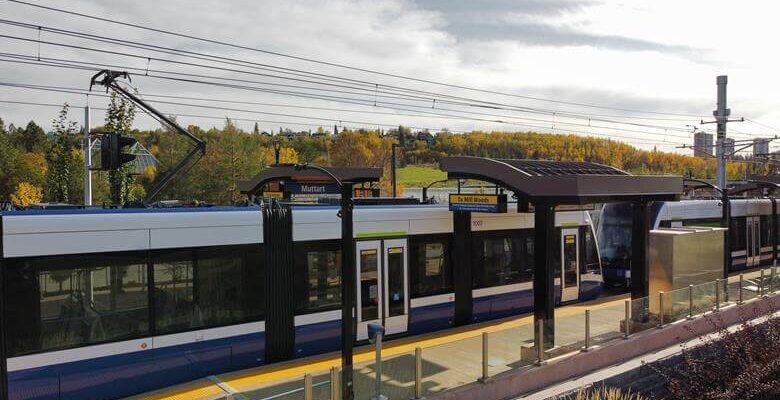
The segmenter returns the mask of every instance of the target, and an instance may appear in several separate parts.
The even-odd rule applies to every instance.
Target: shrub
[[[583,388],[579,389],[576,393],[570,394],[559,398],[559,400],[646,400],[646,398],[638,394],[633,394],[629,391],[625,392],[619,388],[611,388],[604,386],[598,386],[600,387]]]
[[[683,348],[680,362],[647,365],[662,377],[672,398],[682,400],[705,399],[736,400],[759,400],[780,398],[780,318],[773,316],[764,322],[756,324],[743,322],[738,330],[730,331],[720,323],[718,334],[700,338],[700,345],[690,348]],[[718,324],[711,316],[711,323]]]

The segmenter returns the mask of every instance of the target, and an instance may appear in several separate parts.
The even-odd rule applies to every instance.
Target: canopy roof
[[[250,194],[256,194],[261,192],[266,183],[273,182],[283,181],[307,183],[327,183],[333,181],[330,177],[322,172],[312,168],[304,169],[296,168],[290,165],[268,167],[250,180],[239,182],[238,187],[241,193]],[[360,183],[365,183],[378,182],[382,176],[382,168],[331,167],[324,167],[328,170],[343,182]]]
[[[671,201],[678,200],[683,191],[683,178],[678,176],[636,176],[612,167],[595,163],[566,161],[497,159],[477,157],[456,156],[444,158],[441,162],[441,168],[448,173],[449,179],[475,179],[493,183],[513,191],[519,198],[531,202],[562,204],[581,204],[599,202],[639,201]]]

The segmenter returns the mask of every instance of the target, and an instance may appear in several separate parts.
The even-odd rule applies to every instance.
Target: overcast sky
[[[156,1],[28,0],[37,3],[246,46],[411,77],[534,97],[617,108],[692,115],[688,117],[638,113],[541,101],[436,86],[174,37],[0,1],[2,19],[96,34],[278,66],[359,79],[368,82],[467,97],[514,107],[514,111],[466,108],[461,111],[503,115],[461,119],[412,116],[396,108],[354,105],[332,100],[319,100],[134,76],[132,84],[142,94],[160,94],[260,102],[271,105],[221,104],[226,107],[287,114],[283,116],[157,104],[164,113],[236,118],[243,129],[250,129],[257,120],[262,130],[278,129],[281,124],[296,129],[315,129],[318,124],[330,129],[334,124],[372,127],[399,124],[457,131],[486,130],[538,130],[608,136],[647,148],[658,143],[660,149],[670,151],[680,142],[692,143],[689,125],[709,116],[715,107],[715,76],[728,74],[729,105],[733,117],[744,117],[780,128],[778,61],[775,38],[780,37],[780,25],[776,20],[780,6],[768,1],[581,1],[577,0],[485,1],[447,0],[387,1],[254,1],[178,0]],[[54,47],[0,37],[0,52],[47,58],[63,58],[146,69],[148,60]],[[0,82],[25,83],[87,88],[91,72],[0,62]],[[254,80],[260,79],[236,73],[209,71],[167,63],[159,59],[187,59],[69,38],[43,31],[40,39],[153,56],[148,68]],[[84,105],[86,96],[0,87],[0,100]],[[33,119],[49,127],[56,108],[0,103],[0,118],[20,126]],[[730,134],[739,139],[776,134],[771,129],[749,122],[729,124]],[[0,24],[0,34],[37,39],[37,31]],[[220,120],[179,116],[179,123],[221,127]],[[281,105],[300,105],[371,112],[375,114],[327,110],[302,110]],[[588,121],[588,115],[655,127],[611,123]],[[580,118],[569,119],[543,112],[580,113]],[[156,127],[151,119],[139,117],[138,127]],[[90,104],[98,108],[106,104],[103,98],[91,97]],[[102,123],[103,112],[93,111],[93,125]],[[542,114],[519,113],[516,107],[530,107]],[[81,122],[84,112],[74,109],[73,117]],[[508,121],[514,124],[489,122],[479,119]]]

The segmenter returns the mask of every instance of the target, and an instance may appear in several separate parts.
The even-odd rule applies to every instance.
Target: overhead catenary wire
[[[323,123],[310,123],[298,121],[280,120],[273,120],[253,118],[228,117],[224,116],[213,116],[180,112],[165,112],[166,115],[170,115],[178,117],[183,117],[224,120],[268,123],[318,127],[322,127]],[[390,124],[373,122],[367,122],[362,125],[355,124],[351,121],[338,120],[336,125],[353,129],[365,129],[368,127],[378,127],[393,128],[398,126],[394,124]],[[63,104],[0,99],[0,103],[61,108]],[[643,141],[629,136],[625,142],[627,144],[635,144],[659,146],[674,146],[682,144],[678,142],[669,142]],[[567,134],[598,138],[610,138],[614,139],[617,135],[611,135],[588,132],[579,132],[571,130],[555,129],[557,131]],[[418,130],[437,131],[442,131],[436,128],[413,126],[406,126],[409,128]],[[446,130],[455,133],[469,133],[474,131],[448,129]],[[544,126],[528,125],[529,128],[545,128]],[[93,106],[92,109],[105,111],[107,109]],[[78,105],[69,105],[72,107],[83,107]]]
[[[177,96],[146,94],[145,97],[152,98],[158,97],[165,98],[186,99],[190,100],[250,104],[257,104],[276,107],[285,107],[315,110],[322,110],[354,113],[387,115],[426,118],[434,117],[439,118],[467,120],[474,120],[484,122],[500,122],[486,119],[465,118],[460,116],[444,114],[440,115],[432,115],[385,113],[372,111],[354,110],[348,110],[333,108],[326,108],[306,106],[286,105],[280,105],[268,103],[245,102],[226,100],[195,98],[183,96]],[[217,109],[228,111],[232,111],[261,114],[297,117],[294,115],[254,110],[240,109],[229,107],[214,106],[199,104],[186,103],[157,100],[148,100],[154,103],[193,107]],[[0,82],[0,86],[24,88],[39,90],[59,91],[59,92],[75,94],[86,94],[86,91],[81,91],[77,88],[55,88],[38,85],[24,84],[16,84],[4,82]],[[500,123],[523,127],[548,128],[543,125],[530,125],[525,123],[506,121]],[[602,127],[590,125],[591,128],[611,129],[608,127]],[[558,125],[571,126],[576,126],[576,124],[561,123]],[[624,131],[624,129],[611,128],[617,130]],[[642,132],[648,134],[654,134],[651,132]]]
[[[296,85],[224,77],[159,70],[151,70],[147,67],[146,69],[141,69],[144,76],[152,76],[149,72],[163,73],[231,81],[269,86],[274,86],[352,95],[360,95],[368,97],[364,100],[371,106],[373,96],[373,105],[377,105],[377,97],[428,103],[436,99],[416,96],[401,96],[386,94],[379,95],[378,92],[370,92],[363,93],[352,91]],[[100,49],[49,41],[43,41],[45,44],[68,48],[111,54],[145,60],[149,60],[149,56],[104,49]],[[686,128],[654,125],[644,123],[626,122],[592,117],[587,120],[657,129],[670,130],[681,132],[688,132]],[[268,75],[233,69],[165,59],[155,59],[163,62],[237,73],[241,73],[264,76]],[[452,105],[509,110],[509,109],[496,106],[487,107],[477,104],[464,103],[459,101],[440,100],[440,102]],[[35,42],[40,40],[0,34],[0,37],[20,41]],[[558,114],[571,118],[581,118],[583,117],[565,114]],[[361,89],[343,85],[336,85],[337,87],[355,89]],[[411,104],[405,104],[406,107],[422,107]],[[463,110],[446,109],[446,111],[453,111],[464,112]],[[556,122],[534,119],[539,122]],[[527,110],[517,110],[515,111],[531,112]],[[385,106],[389,102],[380,102]],[[612,129],[604,126],[598,128]],[[36,60],[42,60],[39,55]],[[522,119],[533,120],[527,117]],[[556,116],[555,111],[551,115]],[[315,83],[311,81],[304,82]]]
[[[206,38],[172,31],[135,24],[60,8],[42,5],[20,0],[7,0],[14,3],[90,19],[139,29],[218,45],[281,57],[360,72],[376,75],[401,79],[450,88],[459,89],[488,94],[539,101],[593,108],[606,109],[628,112],[663,115],[670,115],[701,118],[701,115],[693,114],[675,113],[656,111],[638,110],[600,105],[551,99],[540,97],[516,94],[477,88],[425,79],[412,77],[400,74],[389,73],[331,62],[274,51],[235,44],[219,40]]]
[[[304,97],[313,97],[325,100],[331,100],[334,96],[323,95],[314,96],[287,91],[262,88],[252,86],[205,81],[203,80],[182,78],[149,74],[149,75],[138,74],[143,78],[152,78],[209,85],[234,89],[238,89],[271,93],[300,95]],[[85,64],[93,66],[103,66],[118,67],[132,71],[138,71],[139,68],[114,65],[67,60],[63,62],[57,61],[52,62],[31,60],[27,57],[28,61],[8,60],[0,59],[2,61],[20,62],[33,65],[54,66],[64,68],[72,68],[86,70],[93,70],[92,68],[73,64]],[[677,135],[670,135],[666,133],[624,128],[620,128],[590,124],[586,125],[569,122],[555,121],[554,123],[561,126],[577,126],[595,129],[603,129],[612,130],[620,132],[631,132],[664,137],[669,136],[684,138],[688,138],[688,135],[683,136]],[[501,124],[520,126],[533,126],[537,128],[550,128],[546,126],[531,125],[515,121],[491,120],[482,118],[466,117],[457,117],[462,119]],[[536,119],[524,117],[511,117],[517,120],[529,120],[534,122],[549,123],[554,121]],[[185,75],[184,73],[168,71],[162,73]],[[23,58],[27,56],[12,55],[18,58]],[[0,53],[0,56],[8,56],[8,53]],[[438,114],[428,111],[421,111],[430,114]],[[419,111],[417,110],[407,110],[410,111]],[[456,116],[449,115],[451,118]],[[397,107],[389,107],[397,109]]]
[[[68,36],[116,45],[117,44],[133,48],[149,50],[166,54],[218,62],[236,66],[249,67],[260,70],[292,75],[292,76],[322,79],[332,82],[346,82],[367,85],[365,89],[377,93],[379,87],[390,88],[389,92],[393,93],[397,90],[410,93],[423,94],[435,97],[431,99],[435,106],[436,98],[446,98],[479,102],[485,101],[453,95],[387,85],[331,75],[255,62],[246,60],[168,47],[146,43],[68,30],[9,20],[0,19],[0,23],[32,29],[42,29],[46,31]],[[586,114],[571,111],[542,109],[523,106],[524,107],[515,106],[520,110],[548,115],[557,113],[579,118],[626,118],[644,120],[682,121],[693,121],[692,119],[632,116],[620,115],[607,115],[590,113]],[[148,70],[151,57],[141,55],[137,57],[146,57]],[[280,79],[291,79],[288,77],[277,75],[273,76]],[[488,102],[487,104],[498,105],[501,103]]]

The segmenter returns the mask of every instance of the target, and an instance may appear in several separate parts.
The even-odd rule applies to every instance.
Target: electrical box
[[[693,285],[703,284],[724,278],[724,236],[727,232],[727,228],[699,227],[691,227],[666,228],[651,230],[649,240],[649,293],[656,296],[659,291],[667,292]]]

